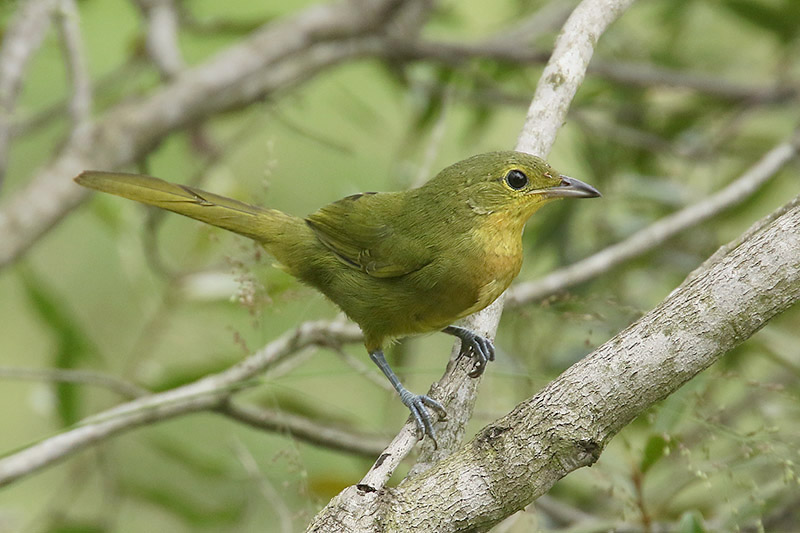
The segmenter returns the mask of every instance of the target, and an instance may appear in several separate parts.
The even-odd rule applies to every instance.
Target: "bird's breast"
[[[498,214],[488,216],[487,221],[474,229],[471,236],[476,252],[476,264],[472,274],[477,294],[475,304],[465,311],[464,316],[475,312],[489,305],[503,293],[519,273],[522,262],[522,243],[521,238],[522,228],[515,219]]]

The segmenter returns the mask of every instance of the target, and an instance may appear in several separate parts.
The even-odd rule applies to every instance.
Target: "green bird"
[[[429,408],[442,418],[447,414],[441,403],[428,396],[414,394],[404,387],[385,359],[382,347],[393,338],[441,330],[460,339],[463,353],[470,352],[476,361],[470,376],[479,377],[496,354],[492,341],[453,323],[488,306],[505,291],[520,270],[522,262],[522,232],[527,219],[544,204],[558,198],[597,198],[601,194],[588,184],[561,174],[540,158],[522,152],[504,151],[476,155],[447,167],[422,187],[400,192],[354,194],[326,206],[303,218],[143,175],[93,171],[85,171],[74,179],[80,185],[165,209],[238,233],[259,242],[287,272],[323,293],[361,327],[369,356],[387,377],[414,418],[420,438],[435,435]]]

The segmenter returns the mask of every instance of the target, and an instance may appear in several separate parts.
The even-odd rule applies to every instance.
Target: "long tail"
[[[275,244],[293,227],[307,229],[301,219],[276,210],[260,207],[190,187],[171,183],[157,178],[135,174],[94,171],[85,171],[75,178],[76,182],[83,186],[168,210],[248,237],[267,245]]]

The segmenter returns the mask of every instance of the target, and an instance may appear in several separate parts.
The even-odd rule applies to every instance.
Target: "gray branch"
[[[395,489],[374,490],[366,486],[349,487],[332,501],[328,508],[336,511],[318,516],[310,531],[374,531],[411,532],[437,532],[484,531],[545,493],[554,483],[575,469],[593,464],[612,437],[642,412],[674,391],[763,327],[768,321],[800,300],[800,208],[796,204],[764,229],[738,245],[733,251],[677,290],[645,316],[566,371],[536,395],[522,403],[504,417],[487,426],[458,451],[419,475],[409,477]]]
[[[0,459],[0,487],[52,464],[70,455],[123,432],[192,412],[214,410],[256,426],[295,431],[298,436],[311,432],[308,424],[300,424],[297,419],[288,415],[282,418],[267,411],[261,412],[228,403],[232,394],[256,384],[254,377],[308,346],[362,341],[361,331],[353,324],[323,321],[306,323],[265,346],[261,350],[225,371],[205,377],[189,384],[166,391],[137,398],[84,420],[74,428]],[[329,436],[332,440],[329,446],[340,449],[359,437],[346,436],[344,431],[320,427],[314,443],[326,443]],[[368,439],[357,451],[362,454],[367,446],[377,447],[375,439]]]
[[[5,29],[0,55],[0,187],[2,185],[7,163],[8,147],[12,132],[12,118],[27,66],[43,40],[51,22],[51,15],[57,7],[57,0],[29,0],[20,9]]]

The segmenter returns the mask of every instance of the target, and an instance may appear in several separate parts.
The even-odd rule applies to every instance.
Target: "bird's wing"
[[[418,232],[410,231],[399,224],[401,213],[396,212],[402,207],[392,193],[363,193],[350,196],[326,206],[306,218],[307,223],[322,243],[344,264],[378,278],[399,277],[419,269],[432,261],[434,252],[420,239]]]

